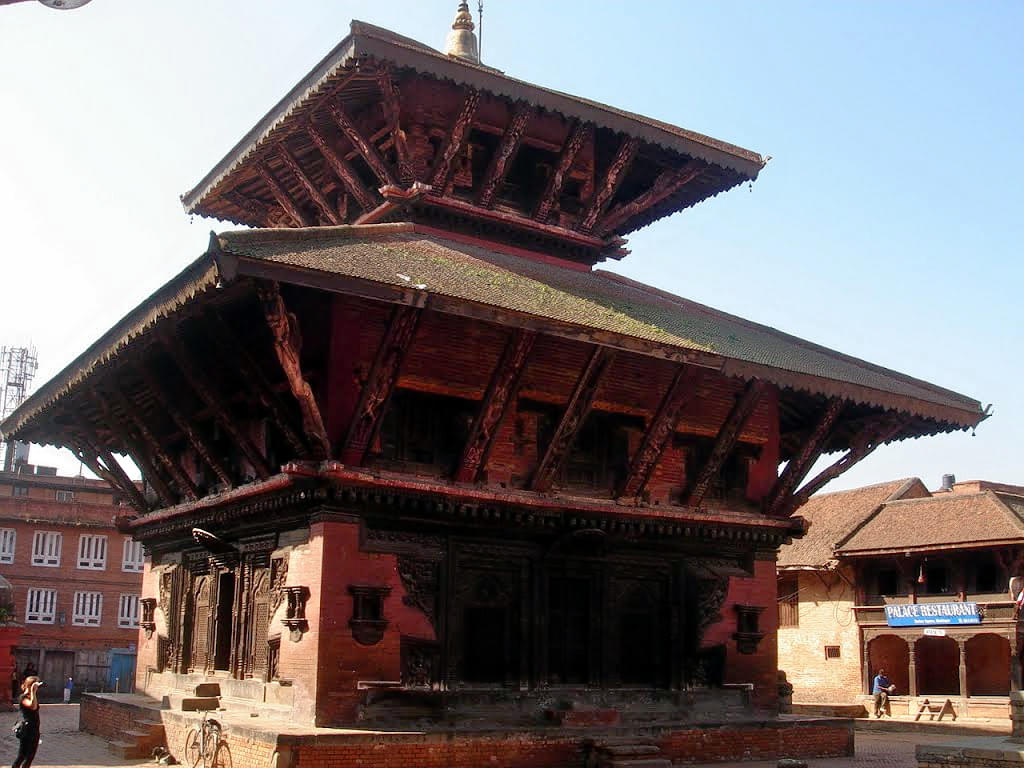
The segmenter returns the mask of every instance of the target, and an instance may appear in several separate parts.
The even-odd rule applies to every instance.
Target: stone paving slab
[[[32,768],[51,766],[75,766],[79,768],[108,768],[119,766],[155,765],[151,761],[125,760],[116,757],[108,748],[103,739],[78,731],[79,709],[78,704],[43,704],[40,708],[42,738]],[[17,712],[1,712],[0,717],[0,765],[10,765],[17,752],[17,742],[12,733],[12,728],[19,718]]]

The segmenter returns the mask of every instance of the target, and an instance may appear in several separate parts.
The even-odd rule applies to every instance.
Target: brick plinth
[[[224,727],[224,738],[233,768],[265,768],[276,758],[277,768],[318,768],[329,766],[366,766],[434,768],[555,768],[578,763],[587,744],[634,739],[659,747],[662,757],[679,762],[699,762],[852,756],[854,748],[853,721],[841,719],[770,720],[723,724],[679,724],[639,728],[609,727],[598,728],[557,726],[516,729],[384,732],[367,730],[285,727],[285,734],[271,724],[257,724],[234,717],[229,713],[215,713]],[[162,719],[170,752],[181,760],[186,732],[200,719],[196,715],[167,710],[157,711],[141,697],[96,694],[83,697],[80,729],[111,740],[155,714]]]

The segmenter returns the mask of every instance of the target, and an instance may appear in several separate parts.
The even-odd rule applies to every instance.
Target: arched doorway
[[[970,638],[966,644],[967,694],[971,696],[1005,696],[1009,694],[1010,684],[1010,645],[1008,639],[999,635],[987,633]]]
[[[906,641],[901,637],[894,635],[880,635],[869,641],[869,689],[866,693],[871,693],[870,682],[880,670],[884,670],[891,681],[896,687],[896,695],[906,695],[909,689],[908,669],[909,665],[909,649]]]
[[[960,694],[959,675],[959,647],[956,641],[949,637],[922,637],[916,641],[916,666],[919,695],[935,695],[956,696]]]

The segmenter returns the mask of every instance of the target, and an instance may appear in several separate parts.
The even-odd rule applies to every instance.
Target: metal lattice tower
[[[26,397],[38,367],[38,360],[35,346],[20,347],[10,346],[0,346],[0,420],[4,419],[14,411]],[[9,468],[11,458],[5,454],[15,450],[12,442],[4,446],[5,452],[4,460],[0,467]]]

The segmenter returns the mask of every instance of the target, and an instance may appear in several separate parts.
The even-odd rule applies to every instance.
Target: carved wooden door
[[[211,602],[211,586],[212,578],[205,574],[195,578],[193,582],[192,597],[192,636],[190,660],[190,668],[198,673],[208,671],[209,665],[210,627],[212,619]]]
[[[246,676],[263,680],[267,679],[268,665],[268,633],[270,617],[270,593],[269,584],[270,580],[269,567],[259,567],[254,569],[251,583],[250,606],[250,627],[247,634],[248,644],[246,659]]]

